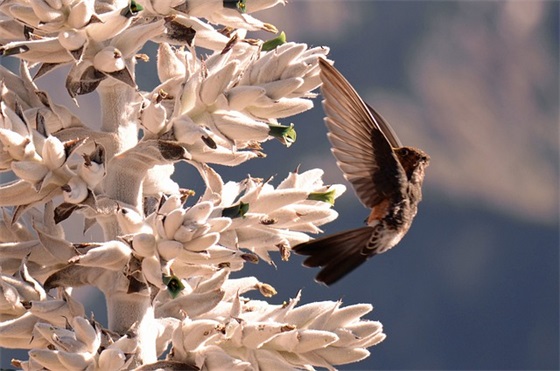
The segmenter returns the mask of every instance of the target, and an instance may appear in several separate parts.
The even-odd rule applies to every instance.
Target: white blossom
[[[274,287],[254,277],[231,278],[229,273],[243,270],[245,264],[289,259],[291,249],[338,216],[332,205],[345,190],[343,184],[324,185],[322,169],[296,170],[280,181],[249,176],[240,182],[224,181],[211,164],[235,166],[249,160],[265,158],[261,143],[274,138],[288,148],[296,139],[297,124],[284,120],[311,108],[320,82],[318,60],[328,55],[328,48],[287,41],[284,32],[267,41],[248,38],[250,31],[263,30],[276,35],[277,27],[257,19],[254,13],[286,2],[282,0],[101,0],[6,0],[0,4],[0,53],[21,59],[19,76],[0,66],[0,172],[12,172],[17,180],[0,185],[0,347],[29,349],[28,360],[14,360],[12,365],[27,370],[56,369],[102,370],[149,369],[314,369],[359,361],[369,355],[368,348],[384,340],[381,323],[361,318],[373,309],[368,303],[342,307],[340,300],[298,305],[301,295],[280,306],[242,296],[256,290],[264,299],[278,294]],[[98,131],[88,119],[81,120],[38,88],[34,81],[62,64],[70,66],[65,85],[70,97],[96,92],[100,96],[102,129]],[[86,284],[97,287],[105,296],[109,318],[108,329],[88,316],[71,291]],[[135,65],[149,60],[141,50],[148,41],[158,43],[156,62],[159,85],[143,92],[136,83]],[[194,195],[171,178],[177,162],[186,162],[198,170],[207,188],[191,203],[186,200]],[[97,224],[103,233],[85,242],[69,241],[65,219],[83,223],[84,232]]]

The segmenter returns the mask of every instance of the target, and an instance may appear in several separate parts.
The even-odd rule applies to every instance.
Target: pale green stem
[[[106,295],[107,308],[108,310],[109,329],[117,332],[121,334],[127,333],[131,328],[135,329],[139,342],[139,351],[138,358],[142,364],[148,364],[157,361],[156,346],[157,328],[154,315],[154,311],[149,295],[136,293],[130,294],[119,292],[112,295]]]
[[[138,134],[137,111],[135,105],[138,94],[136,90],[120,82],[110,79],[106,79],[101,83],[97,89],[100,99],[102,118],[102,123],[101,130],[114,135],[113,146],[114,153],[107,153],[109,161],[115,156],[122,152],[135,146],[138,142]],[[111,182],[109,187],[104,187],[105,194],[110,198],[120,203],[139,209],[141,197],[141,182],[136,190],[132,188],[119,186],[127,182],[120,182]],[[100,223],[106,240],[114,239],[121,233],[115,217],[111,217]],[[107,178],[115,178],[124,180],[126,174],[115,174],[115,169],[109,165],[110,172],[103,183],[107,183]]]
[[[109,329],[123,334],[134,328],[139,340],[138,360],[140,364],[148,364],[157,361],[156,348],[157,329],[155,325],[154,312],[149,293],[128,293],[117,290],[112,291],[104,291],[108,310]],[[138,124],[137,120],[139,95],[137,91],[129,86],[108,78],[101,83],[97,90],[100,100],[102,115],[102,123],[101,130],[115,135],[115,152],[108,154],[110,161],[115,156],[135,146],[138,142]],[[109,163],[108,171],[119,173],[110,174],[107,178],[116,177],[122,179],[109,182],[110,186],[105,188],[105,193],[109,198],[140,210],[142,181],[137,181],[131,189],[130,182],[126,182],[127,173]],[[117,238],[121,233],[115,217],[111,217],[100,222],[107,240]]]
[[[138,141],[137,105],[137,101],[139,97],[138,92],[134,89],[120,82],[107,79],[101,83],[97,89],[100,99],[102,115],[102,121],[101,130],[105,132],[116,134],[117,146],[117,152],[109,155],[112,156],[135,146]]]
[[[106,146],[108,160],[128,149],[133,148],[138,142],[138,103],[139,95],[136,89],[111,78],[107,78],[100,84],[96,90],[99,96],[102,116],[101,131],[115,135],[111,146]],[[104,189],[106,195],[116,201],[139,210],[141,199],[141,182],[136,190],[129,187],[118,187],[123,182],[111,183],[110,187]],[[106,240],[114,239],[121,233],[115,217],[100,222]],[[127,67],[134,76],[134,63],[130,62]],[[109,177],[127,177],[123,174],[108,174]],[[115,171],[109,166],[111,172]]]

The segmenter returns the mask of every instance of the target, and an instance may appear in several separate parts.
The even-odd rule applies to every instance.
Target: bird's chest
[[[374,227],[383,224],[384,229],[390,229],[399,231],[403,230],[407,230],[416,213],[417,209],[413,203],[411,203],[409,199],[400,197],[393,199],[387,199],[377,205],[373,208],[367,221],[367,225]]]
[[[410,203],[408,199],[404,198],[399,200],[387,200],[374,207],[367,222],[369,226],[373,227],[372,235],[364,252],[370,255],[373,250],[377,254],[383,253],[399,243],[409,228],[412,220],[416,211],[416,207]]]

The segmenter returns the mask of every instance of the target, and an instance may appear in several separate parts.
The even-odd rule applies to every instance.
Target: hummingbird
[[[323,107],[326,115],[324,120],[328,130],[328,138],[332,146],[331,150],[344,177],[349,181],[362,204],[371,210],[365,226],[308,241],[292,248],[298,254],[308,256],[303,263],[307,267],[322,267],[315,280],[330,286],[373,256],[383,253],[398,244],[409,229],[422,197],[421,188],[430,158],[424,151],[411,147],[403,146],[395,132],[384,118],[374,109],[363,101],[356,91],[337,69],[321,57],[319,63],[322,83]]]

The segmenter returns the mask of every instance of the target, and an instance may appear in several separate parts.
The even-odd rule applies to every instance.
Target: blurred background
[[[559,361],[559,27],[559,2],[546,1],[503,1],[499,2],[291,0],[288,5],[259,13],[255,16],[287,32],[288,40],[331,47],[330,58],[366,100],[390,122],[405,145],[417,146],[432,155],[424,186],[424,199],[410,231],[396,248],[371,260],[329,289],[312,281],[317,271],[300,266],[303,258],[298,255],[283,263],[276,255],[276,268],[265,264],[247,265],[242,275],[253,275],[277,288],[278,294],[270,301],[280,304],[303,290],[302,302],[341,299],[345,305],[370,302],[376,309],[366,317],[381,321],[388,336],[364,362],[339,367],[344,370],[397,369],[559,369]],[[268,157],[233,168],[217,168],[225,181],[242,179],[249,175],[266,178],[273,175],[275,185],[300,164],[302,171],[318,167],[325,169],[325,183],[345,183],[349,189],[335,204],[340,218],[323,228],[327,234],[361,226],[367,214],[334,162],[322,120],[323,114],[318,97],[314,109],[282,123],[294,123],[298,133],[297,143],[287,149],[274,140],[264,145]],[[187,165],[180,166],[175,178],[183,188],[203,189],[203,182]],[[105,322],[102,296],[83,289],[82,296],[99,321]],[[148,90],[156,85],[155,71],[139,66],[140,88]],[[79,97],[82,118],[96,117],[95,97]],[[43,78],[40,83],[65,95],[63,84]],[[8,367],[12,353],[5,352],[0,366]]]

